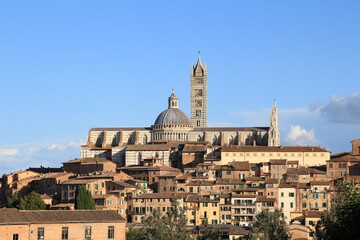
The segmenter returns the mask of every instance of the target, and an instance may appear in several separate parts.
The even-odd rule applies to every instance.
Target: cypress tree
[[[96,207],[94,199],[92,197],[91,193],[87,190],[85,186],[84,185],[82,186],[78,186],[75,193],[75,209],[95,209]]]

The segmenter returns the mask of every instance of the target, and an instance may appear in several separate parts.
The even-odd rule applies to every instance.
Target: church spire
[[[278,121],[277,110],[276,101],[274,98],[274,103],[272,111],[270,118],[270,127],[268,135],[268,146],[280,146],[280,135],[278,127]]]

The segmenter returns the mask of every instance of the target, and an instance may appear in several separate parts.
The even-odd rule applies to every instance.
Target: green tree
[[[287,226],[281,215],[281,210],[270,211],[266,209],[262,211],[256,216],[256,220],[248,236],[248,239],[255,240],[285,240],[290,239],[290,235],[288,232]]]
[[[153,215],[145,220],[143,229],[145,236],[147,240],[162,240],[166,239],[179,240],[191,240],[192,238],[189,232],[185,228],[187,221],[185,214],[185,208],[179,207],[177,201],[173,201],[172,206],[165,216],[161,216],[160,212],[154,211]]]
[[[11,197],[7,197],[7,204],[6,204],[8,208],[15,208],[19,209],[19,205],[20,199],[18,197],[18,192],[15,192]]]
[[[126,233],[126,240],[146,240],[146,236],[142,229],[129,228],[127,232]]]
[[[75,209],[95,209],[96,207],[94,199],[92,197],[91,193],[87,190],[85,186],[78,186],[75,193]]]
[[[35,192],[31,192],[31,193],[21,198],[20,197],[19,205],[19,209],[22,210],[45,210],[47,207],[45,203],[41,198],[40,194]]]
[[[351,183],[345,183],[338,186],[338,188],[335,199],[332,203],[332,207],[330,211],[322,215],[321,218],[316,227],[316,239],[326,240],[335,239],[340,240],[344,239],[348,240],[359,239],[360,237],[360,230],[359,226],[360,218],[360,189]]]

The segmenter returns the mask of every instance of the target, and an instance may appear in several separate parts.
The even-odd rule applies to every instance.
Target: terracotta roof
[[[84,164],[107,163],[111,163],[115,164],[115,163],[105,158],[77,158],[79,159],[74,159],[69,161],[63,162],[63,164],[78,163]]]
[[[311,180],[310,185],[316,185],[329,186],[330,184],[330,182],[328,181],[312,181]]]
[[[208,181],[202,180],[204,181],[190,181],[190,182],[185,185],[187,186],[214,186],[215,184],[215,182],[213,181]]]
[[[81,185],[93,182],[99,180],[97,179],[73,179],[65,181],[61,184],[68,184]]]
[[[186,198],[188,195],[188,193],[146,193],[133,197],[133,199],[175,199],[173,198],[179,199]]]
[[[259,202],[275,202],[276,200],[276,198],[268,198],[265,196],[257,196],[256,201]]]
[[[310,187],[309,183],[298,183],[298,188],[305,189],[309,189]]]
[[[6,209],[7,208],[3,208],[1,209],[0,210],[0,226],[1,224],[12,223],[24,223],[28,222],[28,219],[22,214],[20,214],[18,210],[14,208],[10,208]]]
[[[184,148],[183,148],[182,152],[186,153],[197,152],[202,152],[206,151],[207,145],[199,144],[185,144]]]
[[[82,222],[125,222],[124,218],[122,217],[114,211],[106,210],[78,210],[74,211],[70,210],[19,210],[0,209],[0,224],[4,224],[31,223],[59,223]]]
[[[299,161],[297,160],[293,160],[295,161],[287,161],[287,164],[299,164]]]
[[[246,235],[249,231],[242,227],[236,226],[231,226],[229,230],[229,235],[238,235],[243,236],[241,235]]]
[[[243,180],[239,179],[217,179],[215,183],[215,185],[228,185],[241,184],[245,184],[245,182]]]
[[[286,165],[287,160],[285,159],[270,159],[270,165]]]
[[[288,173],[286,174],[306,175],[311,174],[326,174],[326,172],[325,171],[321,171],[314,168],[299,167],[298,169],[294,168],[288,168],[286,172]]]
[[[359,162],[360,160],[360,155],[355,155],[350,154],[346,155],[337,157],[333,157],[333,155],[330,160],[326,161],[329,162]]]
[[[321,216],[324,212],[320,211],[308,211],[304,212],[305,217],[310,218],[320,218]]]
[[[214,202],[219,202],[219,200],[209,198],[211,197],[207,195],[188,195],[187,200],[185,201],[190,202],[209,202],[207,203]]]
[[[136,186],[123,181],[110,181],[115,184],[116,184],[125,188],[139,188]]]
[[[278,187],[279,188],[295,188],[296,186],[292,184],[289,183],[281,182]]]
[[[270,178],[272,179],[269,179],[265,182],[268,184],[275,184],[279,183],[279,180],[274,178]]]
[[[226,147],[222,147],[222,152],[330,152],[320,147],[304,146],[281,146],[277,147],[267,146],[224,146]]]
[[[232,161],[234,162],[231,162],[227,165],[215,165],[213,169],[216,170],[227,170],[244,171],[250,171],[251,167],[250,163],[248,161],[242,162],[236,161]]]

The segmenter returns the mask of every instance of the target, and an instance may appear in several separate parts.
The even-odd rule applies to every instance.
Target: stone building
[[[181,156],[177,145],[188,142],[197,143],[202,143],[208,147],[213,149],[220,146],[243,146],[247,145],[254,146],[279,146],[280,144],[276,104],[274,104],[272,114],[270,120],[270,127],[207,127],[207,101],[208,97],[207,90],[207,66],[202,64],[199,57],[197,64],[191,67],[190,82],[191,109],[190,118],[183,112],[179,108],[179,100],[173,91],[171,95],[168,99],[168,108],[161,112],[156,119],[153,125],[149,127],[127,128],[94,128],[89,131],[87,144],[81,147],[81,158],[106,158],[111,160],[120,166],[139,165],[144,157],[161,157],[165,165],[176,166],[171,161],[172,156],[175,162],[181,160]],[[195,156],[194,159],[186,159],[185,164],[196,160]],[[208,151],[204,153],[210,155]]]
[[[125,240],[125,219],[114,211],[96,210],[80,210],[76,211],[64,210],[27,210],[7,209],[0,209],[0,232],[1,239],[8,240],[33,240],[37,239],[56,240],[60,239],[65,240],[69,240],[82,239],[86,240],[97,239],[112,239]]]

